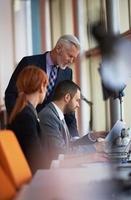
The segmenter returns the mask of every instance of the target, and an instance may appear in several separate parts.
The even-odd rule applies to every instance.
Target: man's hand
[[[90,136],[91,136],[92,139],[105,138],[108,133],[107,131],[99,131],[95,132],[92,132]]]
[[[109,158],[107,154],[103,153],[94,153],[93,155],[92,153],[92,158],[91,162],[109,162]],[[88,161],[89,161],[89,160],[88,159]]]
[[[106,152],[106,147],[107,143],[104,141],[100,141],[102,142],[96,142],[94,145],[96,149],[97,152]]]

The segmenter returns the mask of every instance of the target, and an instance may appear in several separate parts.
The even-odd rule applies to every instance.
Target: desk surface
[[[109,182],[111,181],[110,166],[98,164],[91,164],[87,166],[82,168],[61,169],[39,170],[38,170],[29,186],[27,188],[22,195],[18,196],[17,200],[71,200],[86,200],[90,199],[95,200],[105,200],[111,199],[113,185]]]
[[[97,163],[95,164],[85,164],[80,168],[63,168],[44,170],[38,170],[32,180],[30,184],[24,187],[23,188],[18,195],[15,200],[91,200],[130,200],[131,196],[131,190],[125,190],[119,187],[121,182],[119,180],[115,182],[113,179],[117,174],[119,178],[126,179],[127,175],[131,170],[131,164],[125,164],[116,168],[118,175],[115,171],[115,175],[111,172],[114,172],[114,165],[113,167],[107,164],[101,163]],[[131,185],[131,182],[128,183]]]

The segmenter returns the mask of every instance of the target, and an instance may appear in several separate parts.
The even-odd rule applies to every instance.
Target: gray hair
[[[65,44],[69,45],[73,44],[74,45],[79,49],[80,49],[80,43],[77,37],[76,37],[72,35],[66,34],[68,35],[64,35],[59,38],[56,44],[56,45],[59,44]]]

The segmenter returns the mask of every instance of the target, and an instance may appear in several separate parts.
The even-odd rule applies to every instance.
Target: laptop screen
[[[113,142],[114,140],[115,139],[120,136],[121,136],[121,131],[124,127],[125,129],[125,122],[118,120],[117,121],[109,132],[105,139],[105,141],[109,142]]]

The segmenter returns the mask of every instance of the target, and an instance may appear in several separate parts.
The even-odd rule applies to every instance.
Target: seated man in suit
[[[64,114],[74,112],[79,106],[80,96],[80,89],[78,85],[77,85],[73,82],[69,80],[65,80],[65,81],[60,82],[56,88],[53,99],[53,102],[50,103],[39,113],[40,123],[42,134],[42,142],[44,149],[46,162],[48,168],[50,163],[52,159],[57,159],[58,155],[58,154],[65,153],[88,152],[88,153],[92,152],[96,152],[96,150],[93,144],[95,143],[98,137],[104,136],[107,132],[98,132],[90,133],[74,141],[73,141],[71,136],[70,135],[68,128],[64,119]]]

